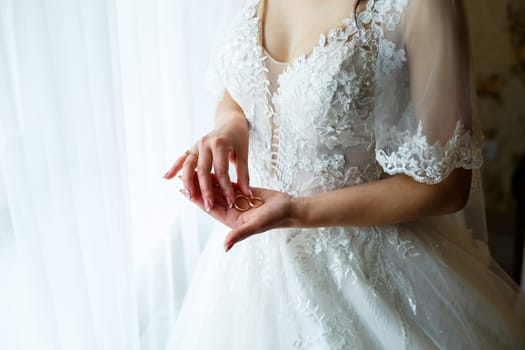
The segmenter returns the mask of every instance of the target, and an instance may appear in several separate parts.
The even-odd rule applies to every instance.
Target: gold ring
[[[191,156],[195,156],[198,160],[199,156],[198,153],[193,153],[189,150],[186,150],[185,153],[186,157]]]
[[[264,202],[261,197],[256,196],[252,196],[250,199],[250,206],[253,208],[257,208],[263,205],[264,203]]]
[[[264,201],[260,197],[256,196],[251,196],[249,197],[245,195],[241,194],[234,196],[234,205],[233,205],[236,210],[240,212],[245,212],[253,208],[257,208],[263,205]]]

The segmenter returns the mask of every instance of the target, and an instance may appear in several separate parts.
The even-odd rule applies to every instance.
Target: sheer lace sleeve
[[[376,159],[388,174],[405,173],[420,182],[432,184],[442,181],[456,168],[460,167],[468,169],[479,168],[482,162],[481,145],[481,133],[475,119],[471,73],[468,31],[462,0],[426,0],[406,1],[388,16],[401,23],[392,29],[387,25],[383,28],[384,34],[379,50],[378,68],[376,76],[377,91],[375,121],[376,143]]]
[[[205,90],[213,96],[214,100],[219,101],[223,96],[225,89],[225,84],[223,74],[224,58],[222,52],[225,44],[229,38],[225,38],[229,34],[227,30],[228,28],[223,22],[219,22],[218,27],[213,36],[208,65],[205,72],[204,85]]]
[[[221,9],[216,15],[216,22],[211,37],[211,43],[209,61],[205,72],[204,89],[208,92],[217,100],[221,99],[226,89],[225,72],[225,51],[229,49],[229,43],[236,38],[234,30],[238,25],[239,20],[242,20],[242,14],[246,12],[255,0],[225,0]]]

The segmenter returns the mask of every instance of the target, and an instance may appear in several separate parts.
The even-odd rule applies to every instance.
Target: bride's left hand
[[[291,213],[292,197],[285,193],[263,188],[251,188],[253,195],[262,199],[264,203],[260,207],[254,208],[241,212],[234,208],[229,208],[220,187],[214,185],[215,206],[208,213],[213,217],[232,229],[227,236],[224,243],[225,251],[229,251],[236,243],[249,237],[256,234],[280,227],[287,227],[292,224]],[[205,211],[203,197],[199,194],[194,196],[190,200]],[[236,193],[240,193],[236,183],[232,183]],[[194,188],[200,188],[197,182]],[[211,178],[215,183],[215,176]],[[194,181],[199,182],[196,176]]]

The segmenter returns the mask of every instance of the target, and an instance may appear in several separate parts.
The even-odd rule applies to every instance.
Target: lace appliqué
[[[321,313],[328,307],[319,304],[313,300],[331,300],[328,295],[321,297],[317,294],[335,290],[346,290],[366,285],[363,298],[389,300],[397,307],[399,313],[408,312],[417,315],[418,302],[412,281],[392,260],[386,252],[395,253],[400,260],[416,258],[420,255],[415,243],[398,233],[398,228],[394,226],[383,226],[379,227],[328,227],[317,229],[315,234],[301,230],[295,230],[288,235],[287,241],[295,255],[294,260],[298,267],[297,271],[302,271],[306,276],[297,275],[297,281],[305,291],[304,298],[292,302],[293,308],[308,316],[315,325],[312,330],[298,336],[294,344],[295,349],[339,349],[362,348],[354,335],[364,326],[352,307],[340,309],[331,314]],[[400,327],[406,327],[400,317]],[[308,297],[310,293],[316,297]],[[312,281],[311,276],[317,276]]]
[[[379,48],[379,56],[381,59],[381,68],[383,73],[389,74],[396,70],[401,68],[406,60],[406,52],[404,48],[397,49],[394,43],[386,39],[385,38]]]
[[[458,121],[453,135],[444,146],[438,142],[432,145],[427,141],[427,136],[423,134],[423,127],[420,121],[416,134],[411,136],[408,131],[400,132],[395,129],[389,131],[383,130],[382,134],[387,135],[388,144],[398,145],[397,149],[390,152],[379,148],[376,152],[376,159],[386,172],[391,175],[403,173],[422,183],[435,184],[444,180],[456,168],[474,169],[481,167],[483,160],[481,149],[481,136],[479,132],[466,130],[460,120]]]

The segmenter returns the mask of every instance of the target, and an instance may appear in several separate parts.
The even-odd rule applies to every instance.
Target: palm
[[[233,229],[234,229],[248,222],[254,222],[263,225],[258,233],[259,233],[273,227],[266,228],[267,225],[277,224],[281,216],[285,213],[288,202],[288,196],[282,193],[268,189],[258,188],[254,188],[253,191],[254,195],[263,199],[264,203],[261,207],[251,209],[245,212],[241,212],[235,209],[229,209],[226,207],[221,205],[213,209],[210,214],[224,224]]]
[[[252,188],[253,195],[259,197],[263,200],[264,204],[257,208],[253,208],[244,212],[239,211],[234,208],[229,208],[226,202],[220,187],[214,187],[214,201],[215,205],[210,212],[211,216],[232,229],[232,231],[227,239],[227,246],[230,239],[233,244],[252,235],[285,225],[289,215],[290,200],[290,196],[284,193],[268,189],[260,188]],[[192,201],[202,209],[204,210],[204,202],[201,196],[193,196]],[[234,183],[234,188],[238,188]]]

